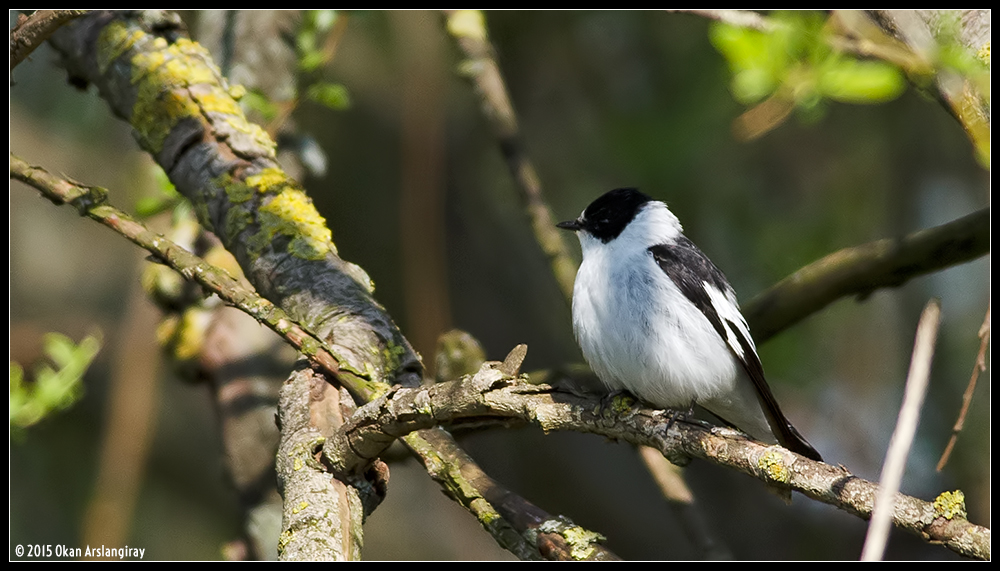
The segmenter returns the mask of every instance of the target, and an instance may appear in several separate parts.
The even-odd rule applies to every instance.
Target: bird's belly
[[[687,407],[693,402],[705,401],[729,393],[734,389],[737,376],[737,363],[723,340],[697,308],[680,297],[682,293],[670,284],[651,284],[626,280],[627,287],[618,287],[616,296],[598,288],[594,291],[576,292],[574,296],[574,328],[583,353],[594,372],[611,389],[625,389],[641,399],[659,407]]]

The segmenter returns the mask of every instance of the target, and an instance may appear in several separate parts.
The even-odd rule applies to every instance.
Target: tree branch
[[[757,296],[743,307],[744,314],[759,344],[776,334],[840,298],[855,295],[863,299],[879,288],[897,287],[914,278],[978,258],[990,252],[990,210],[984,209],[943,225],[918,231],[900,238],[884,239],[840,250],[802,268]]]
[[[29,16],[19,13],[17,23],[10,33],[9,44],[9,52],[10,56],[9,69],[11,71],[26,58],[40,45],[45,41],[60,27],[71,20],[85,14],[87,10],[37,10]]]
[[[794,491],[866,519],[871,517],[878,485],[850,474],[844,467],[815,462],[779,447],[760,444],[732,430],[718,427],[707,428],[700,423],[672,422],[669,412],[626,405],[621,414],[603,407],[599,399],[568,392],[546,385],[534,385],[506,375],[488,362],[474,377],[422,388],[399,388],[364,406],[323,447],[330,462],[336,457],[340,469],[357,471],[386,442],[412,431],[443,424],[456,426],[485,418],[524,421],[547,432],[564,430],[594,434],[654,448],[672,461],[681,463],[690,458],[699,458],[740,471],[773,486]],[[896,525],[929,541],[942,543],[957,553],[973,558],[990,559],[990,530],[966,521],[964,512],[942,501],[948,492],[932,503],[898,493],[893,518]]]
[[[446,11],[448,32],[454,37],[466,60],[460,66],[474,86],[483,114],[497,139],[531,223],[532,230],[539,245],[548,259],[558,284],[566,299],[571,300],[577,266],[557,229],[550,209],[542,196],[541,184],[534,167],[524,150],[519,128],[503,77],[494,56],[494,49],[489,41],[481,12],[473,10]]]
[[[342,406],[352,403],[345,393],[343,401],[337,388],[306,366],[292,373],[281,389],[278,408],[281,437],[277,455],[278,486],[285,498],[282,521],[282,531],[278,541],[278,557],[283,560],[313,561],[318,560],[360,560],[364,501],[358,487],[332,477],[316,458],[316,453],[322,445],[325,433],[331,433],[341,425],[345,416]]]
[[[293,316],[296,321],[330,343],[341,370],[374,382],[418,384],[423,366],[385,310],[372,298],[372,282],[361,268],[340,258],[324,221],[300,185],[285,174],[276,162],[274,144],[258,126],[248,122],[233,97],[242,91],[227,84],[203,47],[180,36],[172,21],[156,13],[98,12],[76,21],[58,31],[51,39],[71,75],[96,85],[114,113],[130,122],[140,146],[152,154],[181,194],[191,201],[202,225],[214,232],[233,255],[256,290]]]

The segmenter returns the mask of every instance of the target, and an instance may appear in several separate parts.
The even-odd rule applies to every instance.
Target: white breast
[[[686,408],[694,401],[702,402],[733,392],[739,367],[723,340],[704,316],[683,294],[657,264],[648,250],[631,246],[624,235],[608,244],[586,244],[592,237],[580,234],[585,257],[577,276],[573,300],[574,331],[585,358],[599,378],[612,390],[626,389],[645,401],[660,407]]]

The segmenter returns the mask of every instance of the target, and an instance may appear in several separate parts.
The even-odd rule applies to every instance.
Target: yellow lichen
[[[246,177],[246,184],[257,189],[257,191],[262,193],[270,191],[277,191],[281,188],[292,183],[287,176],[281,169],[270,167],[262,170],[257,174]]]
[[[115,21],[104,28],[99,35],[97,47],[97,57],[98,69],[101,74],[105,73],[112,62],[117,59],[134,45],[144,34],[138,30],[129,30],[123,22]]]
[[[575,524],[567,518],[560,516],[542,522],[537,528],[537,533],[556,534],[561,535],[570,547],[570,555],[577,560],[587,559],[594,553],[594,544],[605,539],[601,534],[587,530]]]
[[[144,148],[154,153],[158,153],[162,148],[163,142],[177,123],[184,118],[198,115],[198,108],[190,98],[183,94],[172,92],[157,92],[150,84],[141,88],[132,112],[132,126],[140,137]]]
[[[206,53],[203,48],[188,40],[180,40],[170,45],[163,38],[157,38],[148,49],[132,57],[131,83],[138,86],[132,113],[132,123],[145,147],[154,152],[159,151],[165,138],[181,119],[200,115],[200,108],[185,88],[189,86],[202,84],[215,85],[219,83],[219,72],[203,57]]]
[[[784,456],[779,451],[770,450],[758,459],[758,468],[764,472],[771,480],[786,484],[790,481],[790,473],[784,460]]]
[[[977,57],[982,61],[989,67],[991,63],[991,43],[992,42],[988,41],[981,46],[977,53]]]
[[[211,112],[220,113],[228,115],[238,115],[242,116],[242,110],[230,94],[218,86],[212,85],[210,89],[206,91],[199,90],[193,93],[194,98],[203,111],[207,113]]]
[[[246,88],[243,85],[237,84],[229,87],[228,93],[231,98],[237,101],[241,99],[245,96],[247,92]]]
[[[578,526],[575,526],[565,530],[562,534],[565,538],[570,546],[570,552],[573,558],[579,560],[585,559],[591,556],[595,550],[594,544],[604,539],[604,537],[596,532],[590,531]]]
[[[257,238],[264,239],[269,243],[279,234],[290,238],[288,252],[297,257],[310,260],[322,259],[330,250],[332,236],[323,218],[314,207],[310,198],[301,190],[288,186],[259,209],[259,221],[261,228]]]
[[[279,536],[277,548],[278,552],[282,553],[285,548],[291,542],[293,538],[293,534],[291,530],[283,530]]]
[[[478,518],[484,525],[489,525],[497,521],[502,519],[500,515],[496,512],[492,510],[485,510],[480,512]]]
[[[288,252],[297,257],[311,260],[320,259],[330,252],[334,252],[331,233],[322,217],[315,208],[311,200],[284,172],[277,168],[266,168],[240,182],[227,173],[216,178],[213,182],[221,187],[234,205],[242,204],[258,194],[266,195],[257,212],[258,231],[246,240],[250,251],[257,254],[272,243],[277,236],[288,237]],[[226,231],[228,236],[236,236],[254,221],[252,211],[234,207],[229,209],[226,216]]]
[[[941,493],[933,502],[935,513],[938,517],[943,517],[950,520],[957,516],[962,517],[966,517],[966,511],[964,501],[964,493],[959,490],[952,492],[947,491]]]

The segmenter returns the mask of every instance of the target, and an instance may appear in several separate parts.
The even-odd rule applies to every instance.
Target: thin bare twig
[[[536,240],[549,261],[558,284],[566,299],[571,300],[577,265],[571,256],[555,223],[551,210],[542,196],[542,188],[536,170],[524,149],[516,116],[501,72],[494,56],[495,51],[488,38],[482,13],[475,10],[446,11],[448,30],[455,39],[465,58],[461,68],[472,83],[479,98],[483,114],[497,139],[531,223]]]
[[[941,471],[947,463],[956,442],[959,434],[963,429],[966,416],[970,406],[980,373],[987,371],[986,354],[990,337],[990,305],[988,305],[984,321],[979,330],[980,346],[972,373],[968,384],[963,396],[962,406],[958,418],[953,427],[951,437],[936,467],[937,471]]]
[[[896,495],[901,483],[906,461],[914,438],[929,379],[940,317],[940,303],[933,298],[924,309],[918,324],[910,368],[906,381],[904,398],[886,456],[872,515],[861,557],[862,561],[881,561],[888,538]]]
[[[764,32],[769,32],[775,29],[775,23],[756,12],[748,10],[732,10],[724,9],[720,10],[710,9],[686,9],[682,10],[666,10],[669,12],[688,13],[710,19],[719,21],[731,26],[753,29]]]
[[[204,261],[161,235],[157,234],[124,212],[104,203],[104,189],[83,186],[55,176],[39,167],[30,166],[18,157],[10,155],[10,176],[33,187],[57,204],[72,204],[84,215],[110,228],[154,255],[156,259],[172,268],[186,278],[194,281],[226,302],[239,308],[286,339],[298,350],[316,361],[324,370],[338,378],[358,398],[369,400],[385,391],[389,386],[370,382],[342,369],[332,350],[317,336],[295,322],[283,311],[244,286],[227,272]]]

